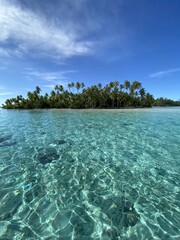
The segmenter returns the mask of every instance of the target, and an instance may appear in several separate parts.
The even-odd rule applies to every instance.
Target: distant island
[[[69,83],[68,86],[69,91],[64,89],[63,85],[56,85],[54,89],[50,94],[40,95],[41,91],[40,87],[36,86],[35,91],[27,93],[27,98],[23,98],[21,94],[15,98],[7,99],[2,106],[5,109],[29,109],[62,108],[82,109],[95,108],[139,108],[157,106],[180,106],[180,101],[174,101],[170,99],[165,98],[161,98],[155,99],[152,94],[148,93],[139,81],[133,81],[132,84],[129,80],[125,80],[123,84],[121,84],[117,81],[111,82],[103,87],[101,83],[86,88],[84,83],[77,82],[75,83]]]

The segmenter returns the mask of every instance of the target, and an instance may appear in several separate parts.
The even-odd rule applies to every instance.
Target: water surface
[[[180,136],[180,107],[174,108],[161,108],[130,110],[26,110],[21,111],[15,110],[0,110],[0,239],[36,239],[67,240],[74,239],[78,240],[141,239],[180,239]]]

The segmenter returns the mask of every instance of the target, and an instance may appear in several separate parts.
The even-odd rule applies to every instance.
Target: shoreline
[[[25,111],[44,111],[48,110],[55,111],[69,111],[90,112],[109,112],[123,112],[121,111],[127,112],[134,111],[132,112],[139,111],[143,111],[158,110],[170,110],[180,108],[180,106],[151,106],[153,107],[149,107],[131,108],[78,108],[80,109],[76,108],[42,108],[24,109],[10,109],[2,108],[1,106],[0,110],[8,110]]]

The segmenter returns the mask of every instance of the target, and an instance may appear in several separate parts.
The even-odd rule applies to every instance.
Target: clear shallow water
[[[61,239],[65,240],[74,239],[79,240],[100,239],[105,240],[114,239],[180,239],[180,121],[180,108],[157,108],[153,109],[127,110],[34,110],[25,111],[0,110],[0,239]]]

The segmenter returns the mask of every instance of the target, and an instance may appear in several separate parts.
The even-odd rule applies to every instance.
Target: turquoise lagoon
[[[4,110],[0,109],[0,240],[34,239],[63,240],[87,240],[94,239],[99,240],[134,239],[180,239],[180,108],[161,108],[126,110]]]

